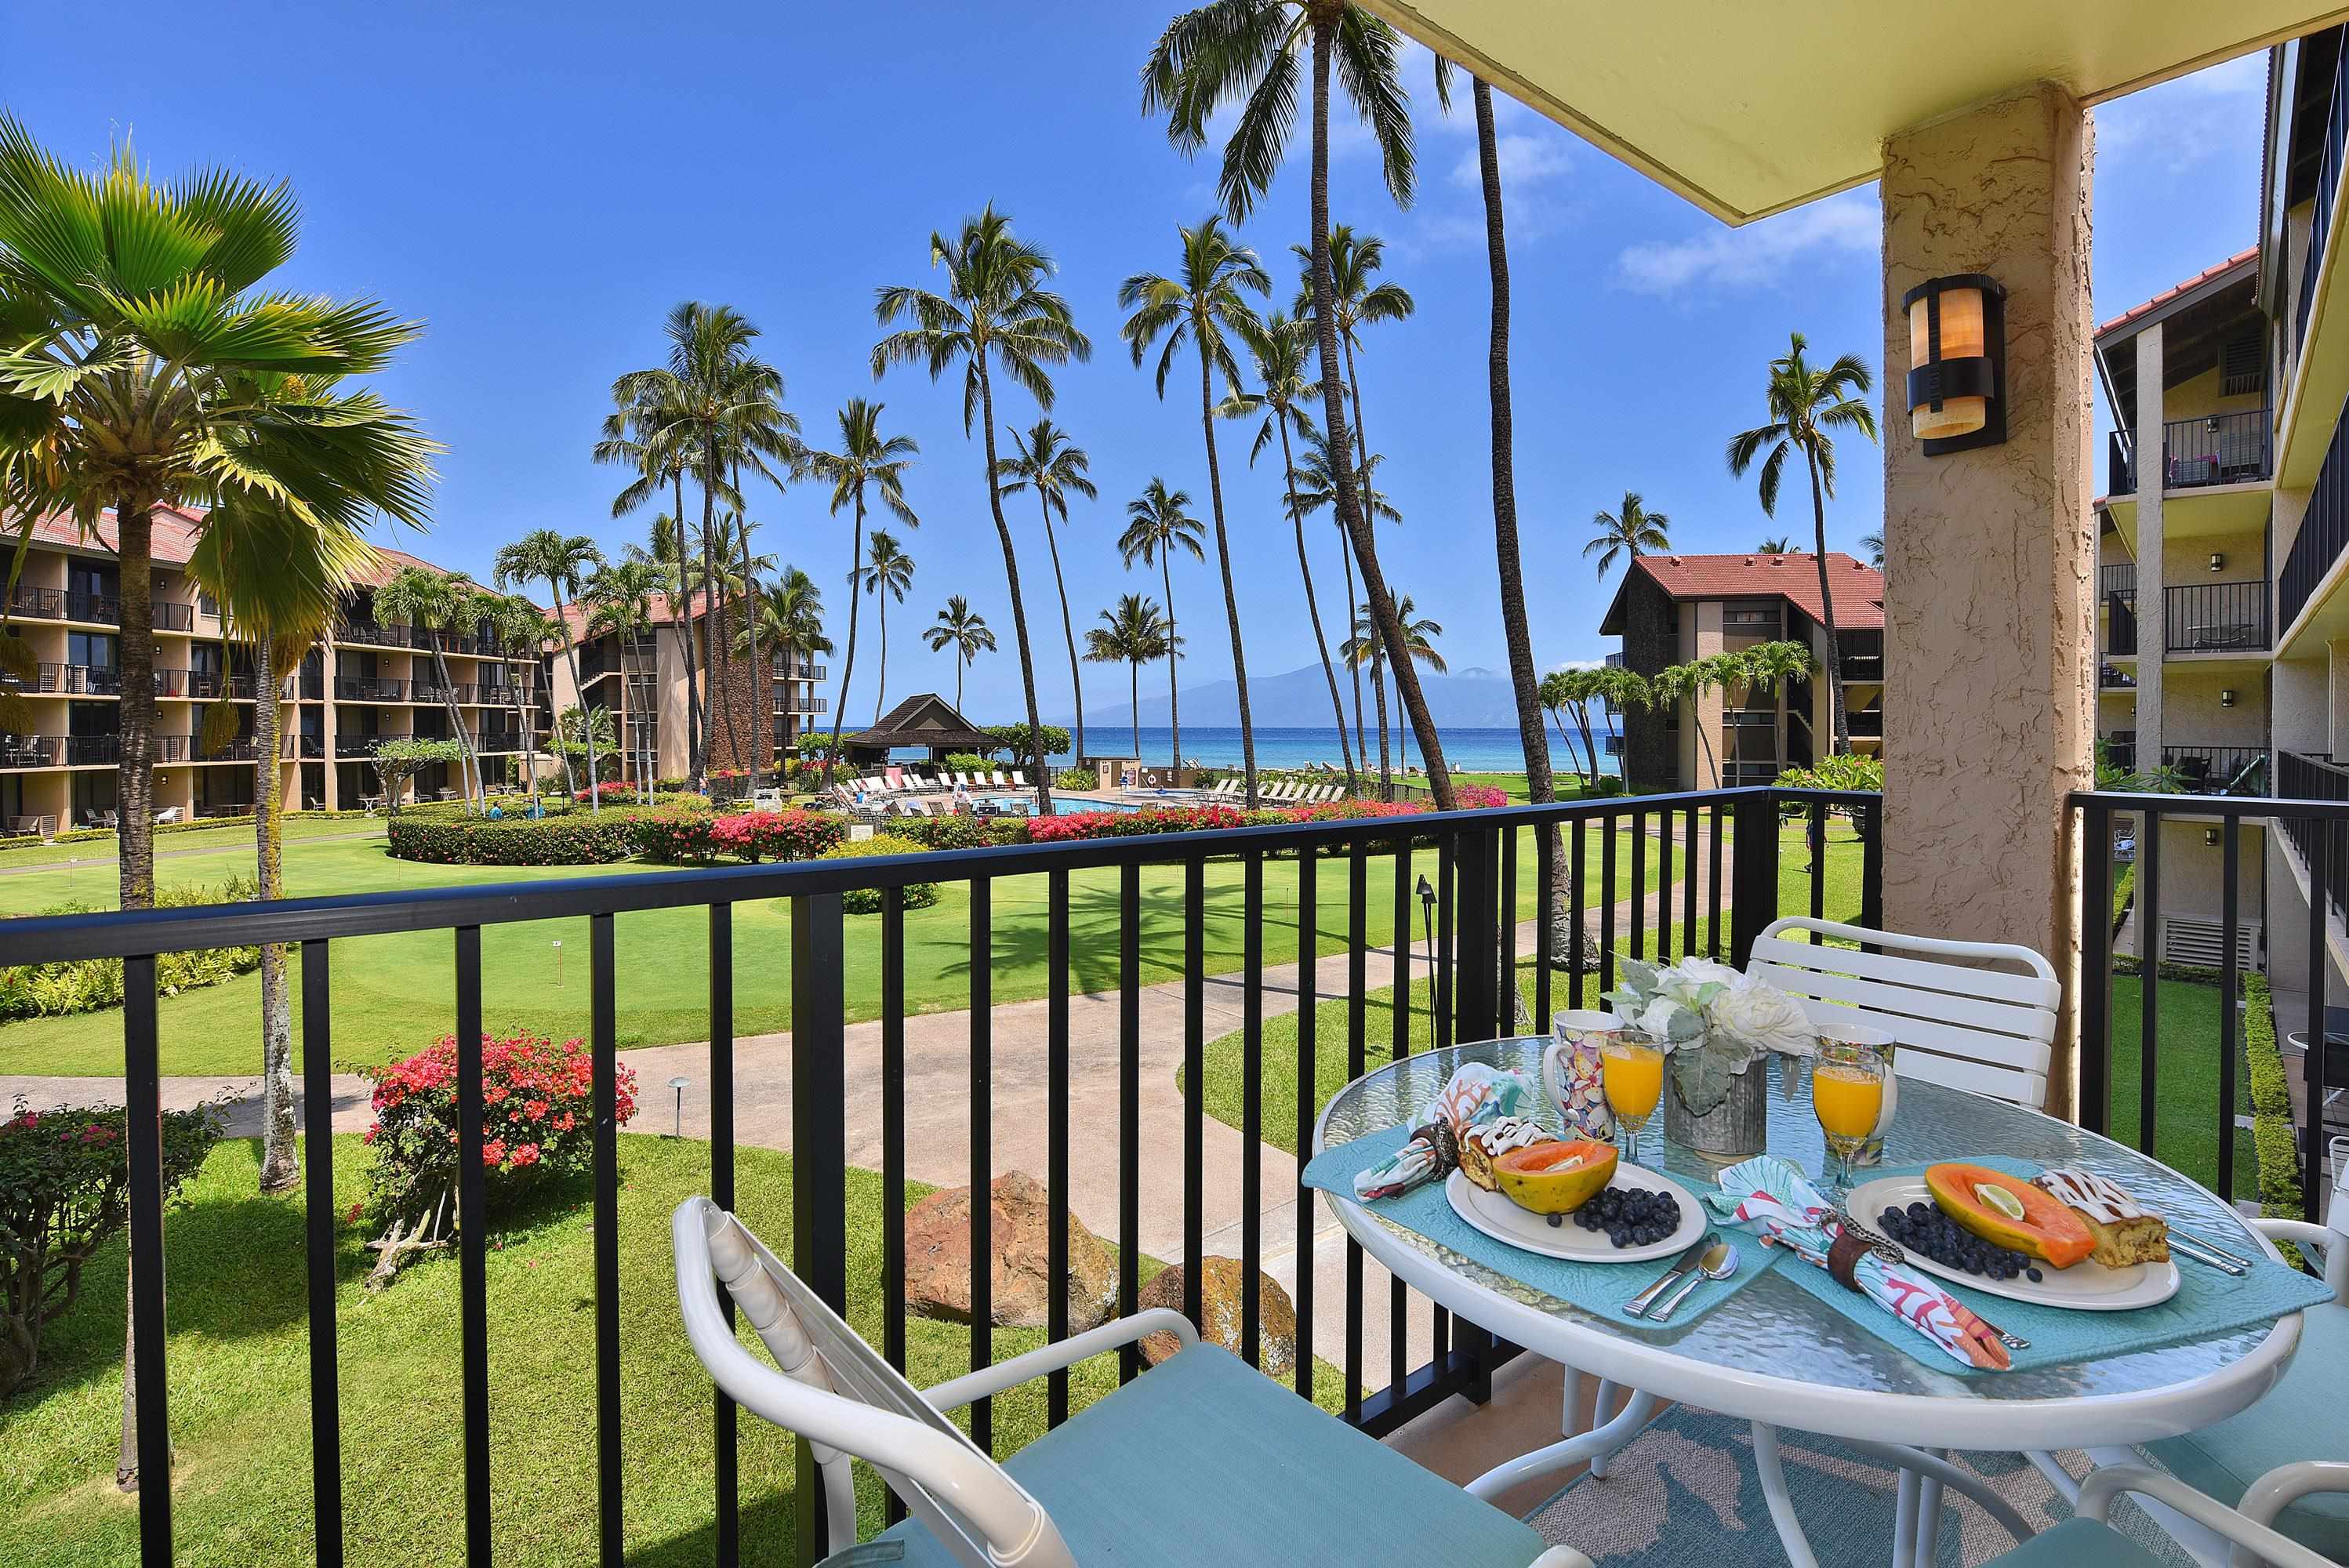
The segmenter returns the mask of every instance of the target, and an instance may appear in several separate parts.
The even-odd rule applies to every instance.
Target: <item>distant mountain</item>
[[[1422,671],[1422,686],[1438,728],[1515,727],[1517,721],[1511,685],[1504,674],[1470,666],[1442,676]],[[1252,718],[1257,726],[1273,728],[1309,727],[1331,723],[1327,679],[1319,663],[1278,675],[1252,676],[1250,686]],[[1181,690],[1181,717],[1185,725],[1236,726],[1238,722],[1237,686],[1226,679]],[[1139,722],[1147,727],[1170,722],[1162,671],[1159,693],[1151,696],[1149,671],[1144,674]],[[1129,726],[1135,722],[1126,702],[1087,712],[1088,723],[1097,727]],[[1340,691],[1350,715],[1352,698],[1347,672],[1340,670]],[[1048,721],[1066,726],[1073,716],[1065,711],[1048,717]],[[1366,716],[1373,703],[1365,672],[1363,702]]]

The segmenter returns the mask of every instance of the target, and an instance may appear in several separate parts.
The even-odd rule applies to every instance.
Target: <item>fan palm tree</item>
[[[600,551],[587,536],[564,536],[555,530],[541,528],[502,548],[494,558],[493,580],[502,592],[517,583],[543,582],[547,584],[572,679],[575,701],[585,703],[585,696],[575,640],[564,607],[566,596],[575,601],[582,593],[585,577],[604,562]],[[576,792],[567,743],[560,748],[567,792]],[[586,737],[591,783],[598,769],[594,730],[590,726]],[[590,789],[591,812],[600,812],[600,794]]]
[[[1599,553],[1598,574],[1602,581],[1619,557],[1636,559],[1643,554],[1670,550],[1668,516],[1647,509],[1640,493],[1626,490],[1618,511],[1599,511],[1593,515],[1594,536],[1586,542],[1582,552],[1585,558]]]
[[[504,687],[513,709],[517,731],[523,744],[526,779],[534,815],[538,809],[539,779],[536,765],[537,733],[534,716],[537,704],[536,682],[520,679],[520,671],[526,668],[535,676],[543,647],[560,636],[559,627],[525,595],[510,594],[489,601],[483,609],[492,645],[498,649],[507,665]]]
[[[1811,367],[1803,334],[1793,333],[1788,353],[1770,362],[1764,393],[1769,422],[1732,437],[1725,452],[1732,475],[1742,477],[1766,447],[1759,475],[1760,501],[1766,515],[1773,516],[1788,453],[1799,452],[1809,474],[1814,512],[1816,569],[1821,595],[1834,751],[1839,755],[1850,749],[1824,518],[1824,501],[1835,492],[1835,431],[1853,428],[1873,442],[1878,438],[1875,413],[1867,395],[1872,390],[1872,372],[1857,355],[1844,354],[1822,370]]]
[[[1878,572],[1883,571],[1885,561],[1885,540],[1882,531],[1870,531],[1860,536],[1858,542],[1860,548],[1868,556],[1870,565]]]
[[[965,672],[979,652],[996,652],[997,639],[982,616],[972,610],[965,595],[950,595],[946,607],[937,614],[935,624],[923,634],[926,645],[933,653],[953,647],[957,679],[956,710],[959,712],[963,707]]]
[[[373,593],[376,614],[388,623],[403,624],[426,634],[440,704],[458,749],[460,782],[465,791],[469,811],[478,812],[486,807],[477,752],[455,696],[454,686],[446,665],[444,637],[450,630],[471,624],[479,614],[473,606],[480,591],[469,576],[414,565],[401,567]]]
[[[1010,432],[1013,456],[1000,459],[998,475],[1004,496],[1032,489],[1038,496],[1061,611],[1071,674],[1075,727],[1075,756],[1081,759],[1086,755],[1083,705],[1077,647],[1053,525],[1055,512],[1064,525],[1068,520],[1067,496],[1073,492],[1089,500],[1097,499],[1097,489],[1088,476],[1089,455],[1072,444],[1067,433],[1047,418],[1040,418],[1028,433]]]
[[[1153,477],[1141,496],[1127,504],[1129,522],[1117,542],[1123,562],[1130,569],[1136,563],[1159,565],[1165,597],[1169,647],[1179,646],[1171,577],[1171,561],[1177,552],[1186,552],[1194,560],[1204,560],[1203,525],[1185,510],[1192,503],[1186,491],[1168,490],[1162,478]],[[1171,768],[1179,773],[1182,764],[1179,722],[1179,698],[1174,658],[1169,659]]]
[[[759,634],[788,670],[797,672],[811,654],[832,654],[834,645],[824,632],[822,592],[812,577],[799,567],[785,564],[776,581],[764,590],[758,602]],[[738,642],[746,648],[749,645],[749,627],[738,634]],[[796,716],[786,715],[786,727],[796,727]],[[786,738],[795,740],[795,729],[787,729]]]
[[[1171,624],[1157,604],[1143,594],[1122,594],[1115,610],[1103,610],[1099,616],[1104,625],[1088,630],[1086,659],[1092,662],[1126,662],[1130,670],[1130,710],[1133,725],[1133,744],[1136,759],[1140,758],[1138,690],[1139,670],[1143,664],[1174,655]]]
[[[1044,735],[1037,700],[1032,651],[1019,584],[1015,544],[1003,514],[995,437],[992,369],[999,366],[1049,412],[1054,397],[1048,366],[1091,358],[1091,341],[1075,325],[1064,299],[1045,286],[1055,269],[1047,252],[1013,235],[1009,218],[990,207],[966,221],[953,241],[934,232],[930,243],[931,262],[945,268],[948,286],[944,294],[896,284],[879,290],[875,315],[884,326],[903,317],[913,325],[884,338],[872,351],[872,367],[876,379],[892,364],[919,363],[936,381],[958,364],[963,368],[963,411],[967,435],[976,418],[984,437],[985,473],[991,514],[1004,558],[1016,645],[1019,653],[1032,767],[1037,780],[1039,815],[1052,814]]]
[[[1169,373],[1186,340],[1195,346],[1199,367],[1202,429],[1207,462],[1212,517],[1228,625],[1242,741],[1245,802],[1252,810],[1257,802],[1252,716],[1238,608],[1224,509],[1215,423],[1218,377],[1229,396],[1238,393],[1238,366],[1230,343],[1254,326],[1257,319],[1240,294],[1243,287],[1268,296],[1271,281],[1252,251],[1236,243],[1219,215],[1210,215],[1195,226],[1178,227],[1182,255],[1177,274],[1135,273],[1119,288],[1119,304],[1131,312],[1121,330],[1138,368],[1149,346],[1163,343],[1156,367],[1156,389],[1163,399]]]
[[[1352,449],[1341,387],[1330,257],[1328,189],[1330,97],[1333,73],[1379,145],[1386,184],[1399,205],[1409,206],[1415,182],[1415,158],[1408,99],[1400,77],[1401,38],[1391,26],[1343,0],[1210,0],[1172,20],[1154,46],[1143,71],[1143,110],[1167,113],[1170,141],[1187,155],[1203,148],[1220,108],[1241,105],[1223,151],[1218,194],[1231,218],[1242,221],[1268,188],[1295,131],[1302,56],[1309,49],[1311,72],[1309,212],[1315,324],[1319,345],[1324,427],[1340,453]],[[1371,618],[1382,635],[1401,647],[1404,635],[1377,557],[1369,515],[1360,504],[1352,465],[1340,462],[1336,472],[1336,512],[1354,548]],[[1451,810],[1454,796],[1438,735],[1411,659],[1397,668],[1397,686],[1425,758],[1436,806]]]
[[[622,752],[636,779],[639,800],[650,804],[654,770],[646,755],[636,748],[630,724],[628,650],[653,638],[652,596],[657,590],[658,575],[648,563],[626,560],[601,564],[585,586],[585,603],[592,608],[585,629],[590,637],[613,636],[620,648],[620,693],[617,725]]]
[[[858,589],[875,596],[879,620],[880,645],[874,720],[877,726],[885,704],[886,653],[886,605],[892,599],[902,603],[910,586],[915,567],[915,561],[901,550],[893,535],[876,529],[871,540],[866,562],[850,580],[852,593]]]
[[[1229,399],[1226,411],[1236,416],[1264,412],[1248,454],[1251,466],[1278,433],[1283,456],[1284,489],[1311,625],[1330,696],[1350,796],[1359,792],[1360,782],[1334,665],[1319,613],[1303,529],[1305,510],[1300,501],[1292,434],[1311,438],[1317,429],[1305,405],[1319,390],[1309,377],[1310,330],[1303,322],[1275,312],[1243,333],[1261,390]]]
[[[846,506],[854,511],[851,583],[850,623],[826,767],[827,778],[838,763],[841,734],[853,676],[858,628],[858,598],[853,585],[864,561],[864,532],[869,487],[882,505],[908,527],[919,527],[919,519],[905,499],[904,474],[919,452],[917,441],[907,436],[883,436],[879,418],[885,405],[852,397],[838,412],[839,450],[808,452],[805,461],[812,475],[833,485],[830,511],[835,516]]]

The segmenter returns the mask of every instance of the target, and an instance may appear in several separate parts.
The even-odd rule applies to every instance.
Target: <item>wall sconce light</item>
[[[1926,455],[1933,456],[2002,443],[2007,436],[2003,395],[2003,287],[1986,274],[1970,273],[1930,279],[1908,292],[1902,302],[1909,325],[1910,356],[1907,391],[1913,430]]]
[[[2225,556],[2220,552],[2211,552],[2208,558],[2208,566],[2209,571],[2213,573],[2220,572],[2223,568],[2225,563]]]
[[[2237,694],[2233,688],[2224,688],[2220,692],[2220,705],[2222,708],[2230,708],[2236,705]]]
[[[2220,828],[2205,828],[2203,839],[2206,847],[2217,848],[2220,845],[2221,834]]]

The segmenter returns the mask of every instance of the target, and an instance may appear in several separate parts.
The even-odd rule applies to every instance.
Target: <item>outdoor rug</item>
[[[1607,1478],[1582,1476],[1528,1516],[1545,1541],[1574,1546],[1605,1568],[1715,1568],[1786,1561],[1758,1482],[1747,1422],[1685,1407],[1674,1407],[1611,1459]],[[1896,1471],[1834,1440],[1782,1429],[1780,1451],[1790,1491],[1822,1568],[1882,1568],[1889,1558],[1896,1504]],[[2020,1455],[1957,1455],[2036,1528],[2068,1518],[2072,1511],[2037,1470]],[[1965,1568],[1989,1562],[2013,1545],[2005,1532],[1971,1500],[1951,1492],[1942,1520],[1935,1568]],[[2170,1563],[2191,1568],[2191,1560],[2125,1499],[2114,1512],[2115,1525]],[[2084,1455],[2059,1456],[2076,1478],[2089,1468]]]

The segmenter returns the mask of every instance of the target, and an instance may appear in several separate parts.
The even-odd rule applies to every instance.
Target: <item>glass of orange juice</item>
[[[1811,1073],[1815,1113],[1821,1127],[1828,1152],[1822,1174],[1839,1202],[1847,1195],[1852,1163],[1869,1137],[1875,1132],[1883,1109],[1887,1068],[1884,1055],[1871,1045],[1823,1039],[1814,1060]]]
[[[1637,1163],[1640,1126],[1654,1113],[1662,1094],[1665,1053],[1651,1037],[1639,1030],[1624,1030],[1609,1037],[1601,1045],[1601,1082],[1608,1104],[1621,1130],[1620,1158],[1627,1162]]]

